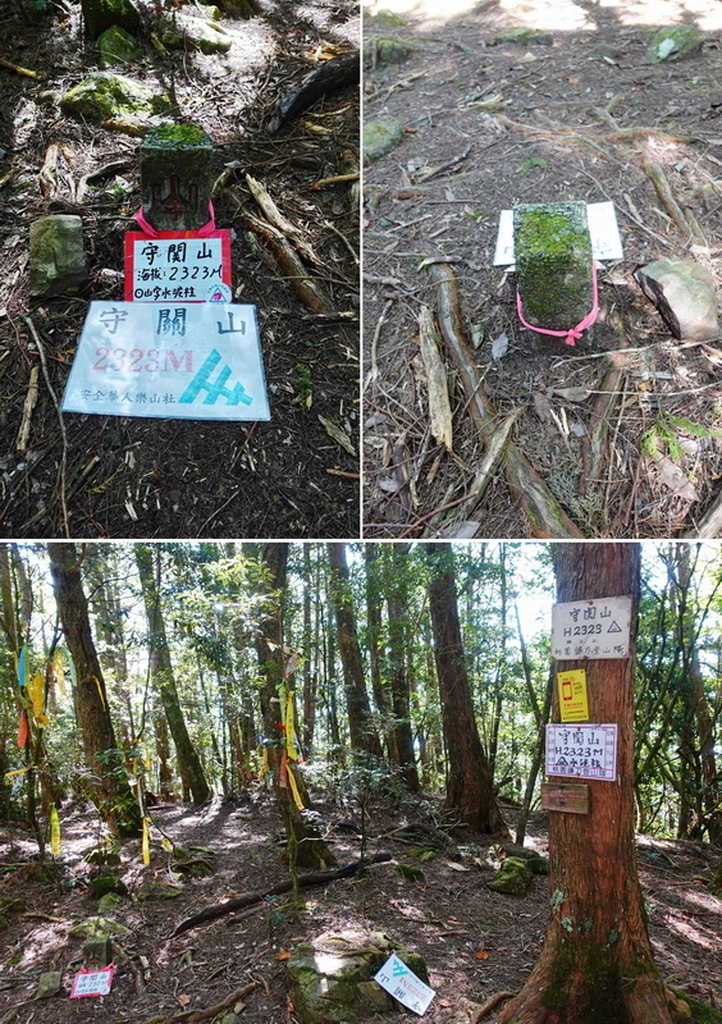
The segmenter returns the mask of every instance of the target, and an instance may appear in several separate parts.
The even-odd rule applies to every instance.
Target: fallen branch
[[[486,446],[490,446],[498,427],[498,419],[483,388],[483,383],[464,332],[455,277],[451,266],[442,262],[431,265],[430,272],[437,286],[439,323],[449,351],[457,367],[468,401],[469,412],[480,432]],[[507,484],[518,499],[529,522],[534,536],[552,538],[582,538],[583,534],[565,512],[543,479],[519,451],[512,440],[508,440],[503,453],[503,465]]]
[[[261,182],[253,178],[249,173],[245,175],[248,187],[254,199],[268,221],[284,235],[288,237],[304,258],[318,266],[323,267],[322,262],[305,239],[301,230],[287,219],[279,210],[271,196]]]
[[[661,201],[676,227],[696,244],[707,247],[707,243],[694,217],[685,213],[680,207],[674,196],[670,185],[661,167],[645,154],[643,165],[645,172],[650,179]]]
[[[199,925],[240,909],[260,904],[269,896],[281,895],[293,891],[293,882],[288,879],[264,893],[251,893],[225,900],[221,903],[210,906],[179,923],[169,938],[173,938]],[[298,877],[298,887],[324,884],[334,880],[353,876],[361,865],[361,861],[354,861],[338,868],[326,871],[311,872]],[[389,854],[379,853],[369,860],[368,864],[388,861],[392,859]]]
[[[618,351],[610,354],[610,364],[599,387],[599,393],[593,404],[588,421],[588,434],[583,443],[583,461],[582,476],[579,489],[581,494],[585,493],[587,482],[598,479],[612,411],[618,398],[628,359]],[[620,320],[617,331],[621,348],[625,345],[626,337]]]
[[[245,219],[250,228],[272,253],[285,277],[305,307],[314,313],[334,313],[333,305],[318,284],[316,284],[291,243],[277,227],[247,212],[245,212]]]
[[[42,74],[13,63],[3,58],[0,58],[0,66],[13,71],[23,76],[36,80],[42,80],[45,78]]]
[[[32,415],[38,399],[39,391],[38,385],[39,371],[39,366],[34,366],[31,370],[28,386],[24,402],[22,418],[16,441],[16,450],[22,454],[27,450],[31,426]]]
[[[445,369],[438,347],[433,315],[428,306],[421,306],[418,316],[419,332],[421,356],[426,374],[430,428],[432,436],[449,451],[453,451],[452,415]]]
[[[298,88],[280,99],[276,105],[276,109],[268,124],[269,134],[275,134],[283,123],[305,110],[324,95],[359,83],[360,69],[360,58],[358,50],[326,61],[303,78]]]

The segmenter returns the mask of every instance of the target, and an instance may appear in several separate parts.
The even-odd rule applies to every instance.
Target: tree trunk
[[[633,708],[634,634],[628,658],[555,663],[555,670],[586,668],[590,721],[618,724],[617,781],[587,780],[590,802],[589,814],[549,812],[551,902],[553,911],[542,953],[523,989],[502,1011],[498,1024],[672,1024],[664,987],[654,963],[636,869],[633,823]],[[631,543],[559,544],[555,548],[558,602],[628,595],[633,596],[632,635],[636,630],[639,589],[639,545]],[[553,719],[558,719],[558,698],[555,694]]]
[[[275,794],[286,832],[290,865],[293,874],[296,866],[323,869],[336,865],[336,859],[313,825],[302,813],[310,804],[303,776],[288,756],[285,731],[279,728],[279,723],[284,721],[286,656],[284,648],[283,617],[284,592],[286,587],[288,543],[268,543],[261,546],[261,559],[267,570],[267,578],[260,584],[265,600],[256,641],[256,647],[262,684],[260,695],[269,772],[272,776]],[[303,807],[297,807],[293,791],[294,785]]]
[[[434,652],[442,709],[443,729],[448,759],[448,771],[445,806],[459,815],[460,820],[486,833],[508,833],[494,797],[490,768],[480,740],[472,701],[460,629],[452,550],[449,544],[430,543],[425,546],[431,566],[431,579],[429,583],[429,598],[434,640]]]
[[[393,731],[396,762],[403,770],[406,783],[411,792],[417,793],[420,787],[415,758],[410,714],[410,686],[407,668],[407,650],[411,645],[408,600],[408,561],[410,545],[406,544],[389,545],[390,562],[387,587],[388,629],[389,633],[388,650],[392,704],[394,720]]]
[[[86,766],[89,771],[87,786],[101,816],[114,833],[122,837],[131,837],[139,834],[141,826],[140,807],[129,786],[125,772],[123,753],[117,747],[102,671],[92,637],[87,603],[80,575],[80,563],[74,543],[53,542],[47,545],[57,607],[65,636],[74,664],[77,682],[76,697],[76,712]]]
[[[159,585],[160,571],[160,553],[158,547],[137,543],[134,548],[148,624],[151,679],[160,696],[176,751],[178,768],[184,790],[184,797],[189,793],[194,803],[199,804],[206,800],[211,792],[198,754],[190,738],[179,700],[161,606]]]
[[[379,758],[383,756],[380,740],[372,722],[370,707],[365,681],[356,625],[356,620],[350,590],[350,585],[344,543],[331,543],[327,545],[331,570],[331,596],[337,621],[339,645],[344,674],[351,749],[364,752]]]

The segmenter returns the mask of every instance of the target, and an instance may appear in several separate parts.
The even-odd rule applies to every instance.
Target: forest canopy
[[[4,643],[0,661],[3,681],[0,812],[4,820],[24,820],[44,848],[50,809],[73,799],[93,799],[111,833],[137,835],[146,799],[203,801],[212,793],[228,796],[260,784],[272,756],[289,743],[297,748],[291,776],[304,785],[354,793],[372,776],[375,790],[392,800],[402,792],[444,793],[451,810],[463,811],[451,793],[449,757],[453,756],[435,659],[433,584],[443,569],[453,584],[473,719],[495,799],[534,808],[539,799],[538,735],[550,712],[549,626],[553,593],[552,549],[549,544],[254,544],[250,543],[4,544],[0,548]],[[635,797],[639,832],[719,841],[720,584],[719,552],[704,545],[644,544],[636,672]]]

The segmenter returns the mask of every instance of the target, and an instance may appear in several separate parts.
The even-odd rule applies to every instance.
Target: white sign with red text
[[[90,305],[63,399],[62,411],[125,416],[220,420],[266,420],[270,419],[255,307],[228,303],[136,302],[93,301]]]

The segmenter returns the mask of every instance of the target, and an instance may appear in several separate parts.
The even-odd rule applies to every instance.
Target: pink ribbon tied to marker
[[[534,332],[564,338],[566,344],[573,346],[582,337],[584,330],[593,324],[596,320],[599,312],[598,297],[597,270],[602,269],[602,265],[595,260],[592,265],[593,273],[592,272],[593,299],[592,308],[585,318],[573,328],[561,331],[545,329],[528,323],[524,317],[522,300],[518,290],[516,294],[517,310],[519,318],[523,325]]]
[[[194,236],[205,237],[212,235],[216,231],[215,218],[215,213],[212,201],[209,200],[208,207],[209,221],[199,229],[193,232]],[[135,220],[144,233],[151,237],[159,237],[159,232],[146,220],[142,205],[134,215]]]

